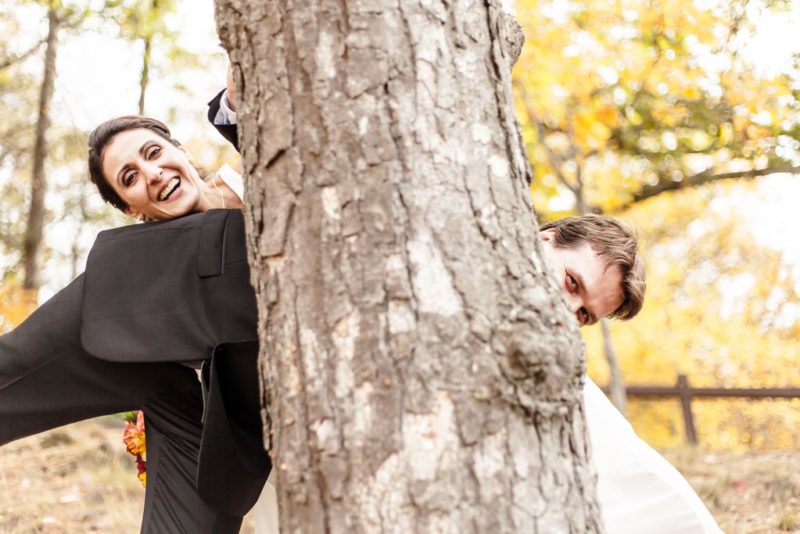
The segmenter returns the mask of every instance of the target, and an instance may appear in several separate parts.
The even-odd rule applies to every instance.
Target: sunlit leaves
[[[753,183],[739,184],[730,183],[656,197],[627,212],[626,217],[640,229],[648,276],[647,298],[642,313],[629,323],[612,323],[613,339],[621,367],[628,383],[674,385],[678,374],[688,374],[692,385],[704,387],[782,387],[800,384],[796,342],[800,335],[800,287],[800,271],[782,258],[784,253],[765,242],[763,229],[737,207],[736,197],[748,196],[757,204],[764,195],[764,188]],[[769,448],[797,446],[797,438],[785,426],[796,419],[794,404],[783,401],[724,401],[701,401],[693,404],[701,443],[709,447],[730,448],[756,447]],[[632,401],[629,414],[637,430],[652,443],[661,446],[680,445],[685,437],[677,402]],[[585,332],[590,370],[600,383],[606,383],[605,364],[599,330]]]
[[[526,29],[527,42],[514,73],[520,119],[538,178],[556,176],[559,185],[584,198],[588,210],[616,211],[641,197],[646,184],[646,195],[656,194],[699,173],[714,175],[744,169],[783,169],[799,164],[797,149],[779,145],[780,136],[796,139],[798,107],[791,73],[776,75],[759,74],[740,51],[753,27],[745,3],[678,1],[657,3],[634,0],[611,1],[585,0],[579,1],[519,2],[517,14]],[[610,166],[637,167],[636,173],[614,172]],[[535,182],[534,191],[540,186],[551,191],[553,185]],[[539,205],[540,212],[550,207]]]

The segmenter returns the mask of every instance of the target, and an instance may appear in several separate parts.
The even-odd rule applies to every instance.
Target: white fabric
[[[220,101],[220,106],[213,120],[213,124],[218,125],[228,125],[237,124],[237,114],[235,111],[231,110],[228,104],[227,93],[227,89],[225,89]]]
[[[702,502],[680,473],[664,458],[636,435],[632,427],[596,385],[587,376],[584,388],[584,401],[587,424],[592,448],[593,463],[598,475],[598,496],[607,534],[718,534],[722,532]],[[274,486],[268,481],[254,508],[256,534],[279,534],[277,498]],[[243,195],[243,177],[225,164],[217,173],[223,180],[241,199]]]
[[[217,171],[216,175],[239,197],[239,198],[243,203],[244,189],[243,177],[226,163]]]
[[[606,529],[609,534],[714,534],[722,532],[702,502],[680,473],[663,457],[635,434],[633,428],[596,385],[587,377],[584,392],[585,412],[592,449],[593,463],[598,474],[598,496]]]
[[[261,495],[253,508],[255,533],[258,534],[279,534],[279,520],[276,490],[271,481],[271,475],[262,491]]]

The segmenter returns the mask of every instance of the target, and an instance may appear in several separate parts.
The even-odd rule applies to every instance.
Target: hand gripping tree
[[[579,392],[584,363],[578,330],[543,266],[528,189],[530,170],[513,110],[510,73],[514,37],[497,2],[377,0],[217,0],[218,30],[234,64],[240,101],[238,110],[247,188],[246,203],[250,261],[260,309],[261,371],[271,452],[275,461],[283,532],[418,532],[491,533],[601,531]]]

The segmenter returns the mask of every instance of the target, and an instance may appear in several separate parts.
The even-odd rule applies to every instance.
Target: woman
[[[89,158],[88,163],[91,181],[96,185],[103,199],[128,215],[144,221],[162,221],[212,209],[242,208],[243,184],[241,176],[228,166],[224,166],[208,181],[204,181],[179,142],[173,138],[167,126],[155,119],[138,116],[123,116],[103,123],[92,132],[89,141]],[[277,503],[275,491],[268,481],[255,508],[257,533],[270,534],[278,532]]]
[[[242,188],[241,177],[226,166],[207,182],[202,180],[183,147],[172,137],[167,126],[155,119],[138,116],[124,116],[102,123],[90,135],[88,165],[91,180],[97,187],[103,199],[130,216],[147,221],[169,220],[188,214],[218,208],[242,208]]]

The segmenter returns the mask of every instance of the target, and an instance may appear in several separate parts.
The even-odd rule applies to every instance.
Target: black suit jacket
[[[215,124],[214,120],[220,108],[220,101],[225,91],[223,88],[208,104],[209,108],[208,113],[208,121],[218,130],[222,136],[232,144],[237,151],[240,151],[238,141],[237,125],[221,125]]]
[[[123,362],[175,361],[188,362],[209,359],[219,344],[257,340],[257,316],[254,292],[249,282],[249,269],[247,264],[243,218],[239,210],[212,210],[203,214],[196,214],[169,221],[128,226],[105,231],[99,234],[87,260],[81,315],[81,342],[89,353],[101,359]]]
[[[257,310],[246,257],[244,224],[241,210],[213,210],[173,220],[122,227],[100,233],[88,257],[81,306],[81,343],[86,351],[97,358],[120,362],[203,362],[204,412],[197,481],[200,495],[219,509],[233,515],[243,515],[257,500],[271,466],[262,444],[257,369]]]

